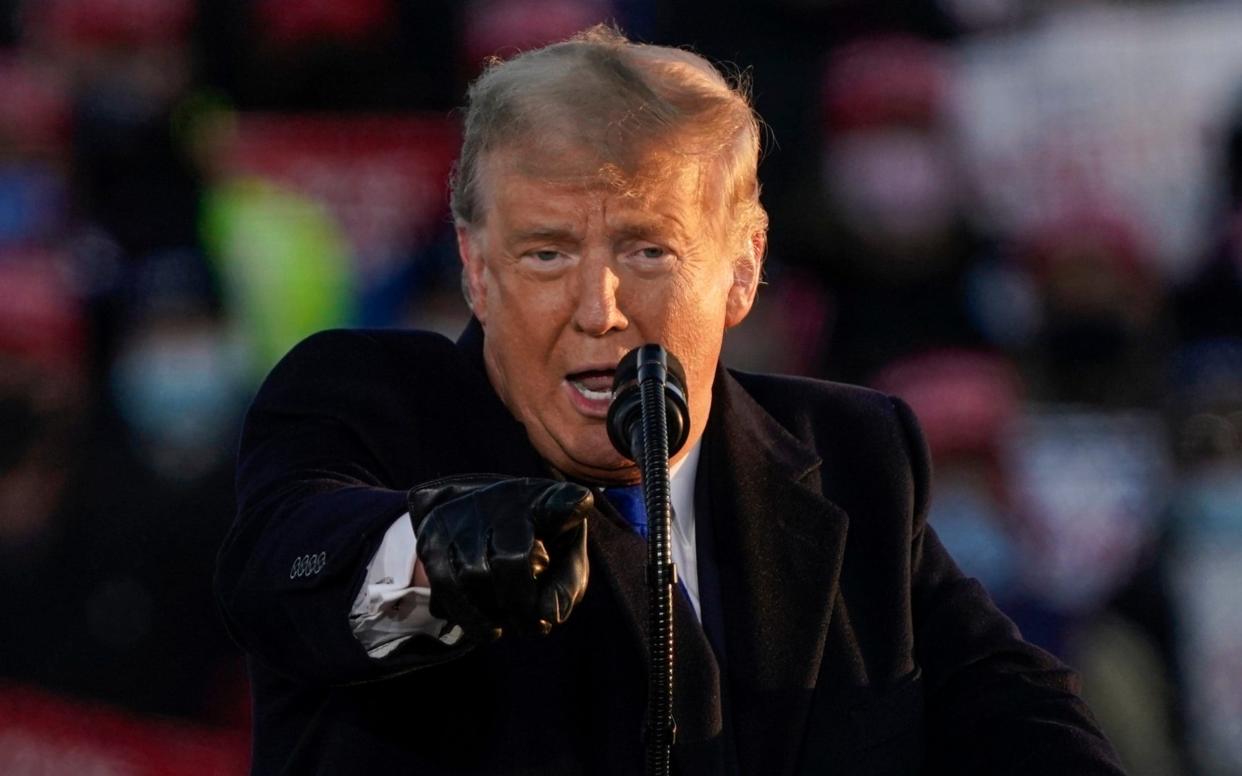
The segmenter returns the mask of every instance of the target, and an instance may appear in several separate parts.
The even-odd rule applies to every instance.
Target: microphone
[[[671,552],[671,525],[672,521],[669,458],[686,444],[690,427],[684,371],[675,357],[658,344],[646,344],[629,352],[620,362],[614,377],[613,397],[606,420],[611,443],[621,454],[639,464],[649,530],[646,565],[648,589],[648,703],[646,715],[646,773],[650,776],[666,776],[671,770],[671,748],[677,734],[673,713],[673,677],[674,647],[673,596],[677,578]]]
[[[613,399],[608,411],[607,422],[609,438],[615,449],[626,457],[639,463],[643,446],[639,435],[642,425],[642,402],[641,385],[645,380],[654,379],[664,394],[669,456],[675,455],[684,445],[688,438],[690,426],[684,370],[676,357],[658,344],[647,344],[632,350],[621,359],[614,376]]]

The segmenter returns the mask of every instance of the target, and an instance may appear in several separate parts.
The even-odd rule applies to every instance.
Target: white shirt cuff
[[[372,658],[383,658],[411,637],[420,634],[436,637],[446,645],[455,645],[462,635],[461,628],[431,615],[429,608],[431,592],[429,588],[413,585],[417,545],[410,516],[407,512],[390,526],[368,567],[365,579],[355,599],[350,616],[352,632]]]

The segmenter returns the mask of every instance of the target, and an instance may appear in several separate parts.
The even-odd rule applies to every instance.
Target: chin
[[[556,460],[550,460],[557,468],[570,477],[608,481],[629,481],[637,478],[637,469],[634,463],[615,450],[602,427],[598,433],[592,433],[587,437],[567,440],[567,444],[562,445]]]

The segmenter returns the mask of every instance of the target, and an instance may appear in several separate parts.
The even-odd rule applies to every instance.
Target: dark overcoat
[[[262,387],[246,420],[238,467],[239,516],[220,554],[216,589],[231,632],[249,654],[254,693],[254,774],[636,774],[642,771],[641,730],[645,698],[644,543],[607,513],[588,521],[590,580],[585,598],[566,623],[544,638],[509,637],[465,651],[415,636],[383,660],[370,658],[351,633],[348,616],[368,564],[389,525],[406,510],[407,489],[436,478],[469,471],[547,477],[550,472],[492,389],[481,366],[482,332],[475,322],[457,344],[435,334],[408,331],[332,331],[310,337],[280,362]],[[1115,755],[1079,697],[1075,675],[1051,656],[1024,642],[977,582],[962,575],[926,522],[930,475],[927,451],[913,415],[899,400],[860,388],[807,379],[738,373],[719,369],[700,459],[695,508],[704,597],[702,626],[683,597],[677,598],[676,769],[681,774],[1120,774]]]

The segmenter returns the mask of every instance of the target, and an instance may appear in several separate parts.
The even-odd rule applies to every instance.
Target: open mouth
[[[580,394],[585,398],[593,402],[606,401],[612,401],[612,389],[615,370],[608,370],[586,370],[569,374],[566,377],[567,382]]]

